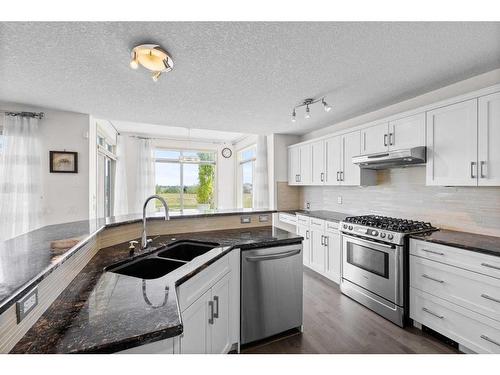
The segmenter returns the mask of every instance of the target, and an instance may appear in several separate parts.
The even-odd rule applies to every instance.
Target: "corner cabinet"
[[[357,131],[320,140],[314,142],[305,144],[289,146],[289,185],[309,185],[313,186],[330,185],[344,185],[349,186],[374,185],[376,181],[376,172],[371,170],[362,170],[356,165],[352,163],[352,157],[356,156],[360,154],[360,132]]]
[[[183,328],[183,332],[179,337],[178,353],[185,354],[216,354],[227,353],[239,345],[239,250],[233,250],[201,272],[185,282],[177,288]]]

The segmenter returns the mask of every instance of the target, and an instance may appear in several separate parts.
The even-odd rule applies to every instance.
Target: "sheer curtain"
[[[0,152],[0,241],[11,238],[36,228],[40,225],[41,175],[41,144],[39,132],[39,122],[38,118],[9,115],[5,115],[3,134],[3,146]]]
[[[126,137],[122,135],[117,135],[116,154],[116,168],[115,172],[114,195],[114,210],[113,215],[116,216],[125,215],[129,213],[128,200],[128,189],[127,174],[126,145],[125,146]]]
[[[136,191],[134,195],[134,213],[142,213],[143,203],[147,197],[155,193],[155,170],[153,154],[152,141],[149,139],[137,139],[137,156]],[[148,207],[148,213],[154,212],[154,202],[151,202]]]
[[[253,209],[269,208],[269,195],[267,153],[267,137],[262,135],[257,136],[256,153],[256,157],[254,173],[254,180]]]

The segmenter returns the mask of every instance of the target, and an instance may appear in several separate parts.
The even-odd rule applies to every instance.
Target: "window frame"
[[[252,204],[250,208],[253,208],[253,199],[254,191],[253,187],[255,179],[255,165],[257,150],[257,144],[251,144],[237,151],[238,159],[237,165],[238,171],[237,175],[238,179],[236,186],[237,186],[237,190],[238,208],[244,208],[243,177],[243,165],[246,164],[251,163],[252,167]],[[253,157],[249,158],[243,159],[243,154],[252,149],[256,150]]]
[[[183,165],[186,164],[196,165],[207,164],[214,165],[215,184],[214,185],[214,197],[213,202],[216,209],[218,206],[218,174],[217,151],[212,149],[182,148],[162,146],[153,146],[153,157],[156,169],[156,163],[172,163],[180,165],[180,211],[187,210],[184,206],[184,170]],[[214,155],[214,160],[206,161],[199,160],[195,161],[183,158],[183,152],[194,152],[209,153]],[[179,158],[156,157],[155,152],[158,150],[179,152]],[[157,185],[156,176],[155,177],[155,190]]]
[[[96,181],[96,193],[99,194],[99,173],[104,172],[104,196],[102,201],[104,205],[104,217],[108,217],[113,216],[114,212],[115,196],[114,197],[116,173],[116,162],[117,158],[116,153],[116,145],[113,145],[107,142],[106,137],[98,127],[96,137],[97,150]],[[99,168],[99,156],[104,157],[104,165]],[[96,206],[96,214],[99,218],[101,207]],[[109,186],[109,197],[106,193],[106,182]],[[110,169],[107,181],[105,173],[106,169]],[[97,202],[99,202],[99,198],[97,198]],[[105,202],[109,202],[108,206]]]

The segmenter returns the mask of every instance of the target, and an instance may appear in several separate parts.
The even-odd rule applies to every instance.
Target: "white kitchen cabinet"
[[[341,185],[347,185],[358,186],[362,184],[362,177],[363,179],[363,184],[371,184],[364,180],[369,175],[374,176],[375,172],[368,170],[361,170],[359,166],[352,163],[352,157],[360,155],[360,131],[344,134],[342,137],[342,168],[340,176],[341,181]]]
[[[290,147],[288,150],[288,181],[289,185],[298,185],[299,181],[300,169],[300,151],[299,147]]]
[[[427,152],[426,181],[427,185],[462,186],[477,186],[478,169],[477,160],[478,151],[477,144],[477,98],[436,109],[427,112],[426,130],[427,136]]]
[[[373,154],[382,152],[387,151],[388,143],[388,122],[384,122],[377,125],[372,126],[361,130],[361,152],[356,155],[363,154]]]
[[[311,255],[310,251],[311,245],[311,240],[309,224],[309,219],[301,215],[297,215],[297,234],[304,238],[302,245],[303,245],[303,265],[310,267],[311,259]],[[303,221],[299,219],[304,218]]]
[[[325,142],[322,140],[311,144],[312,170],[311,183],[314,185],[320,185],[325,183]]]
[[[340,281],[341,271],[341,245],[340,234],[337,229],[333,229],[329,230],[328,227],[325,232],[325,246],[326,250],[325,269],[325,276],[337,283],[341,282]]]
[[[319,219],[311,218],[310,231],[310,235],[311,239],[310,244],[310,250],[311,256],[310,267],[319,273],[324,273],[325,269],[325,239],[324,241],[325,226],[324,221]]]
[[[479,98],[478,103],[478,168],[478,186],[500,186],[500,92],[484,96]]]
[[[200,354],[207,353],[226,353],[230,351],[233,344],[238,344],[239,340],[239,263],[240,253],[238,249],[232,251],[181,285],[177,288],[183,326],[183,331],[179,339],[179,354],[194,353]]]
[[[408,149],[420,146],[425,146],[426,142],[425,135],[425,127],[426,117],[425,113],[418,113],[420,114],[413,115],[389,122],[388,145],[388,150]]]
[[[312,149],[311,144],[307,144],[303,145],[295,146],[289,148],[289,167],[288,165],[289,172],[288,181],[290,185],[307,185],[312,183]]]
[[[325,184],[330,185],[340,185],[340,180],[339,175],[342,168],[342,149],[341,145],[342,140],[342,136],[338,135],[325,140]]]

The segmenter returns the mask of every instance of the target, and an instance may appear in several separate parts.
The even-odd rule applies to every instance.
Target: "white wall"
[[[27,105],[8,103],[0,103],[0,110],[5,111],[27,111],[44,112],[45,116],[40,122],[41,142],[42,153],[41,157],[42,167],[42,187],[41,206],[42,212],[41,225],[47,225],[89,219],[89,185],[88,181],[89,173],[89,145],[88,141],[89,115],[71,112],[59,111]],[[64,151],[78,151],[78,174],[54,173],[49,173],[49,151]]]

